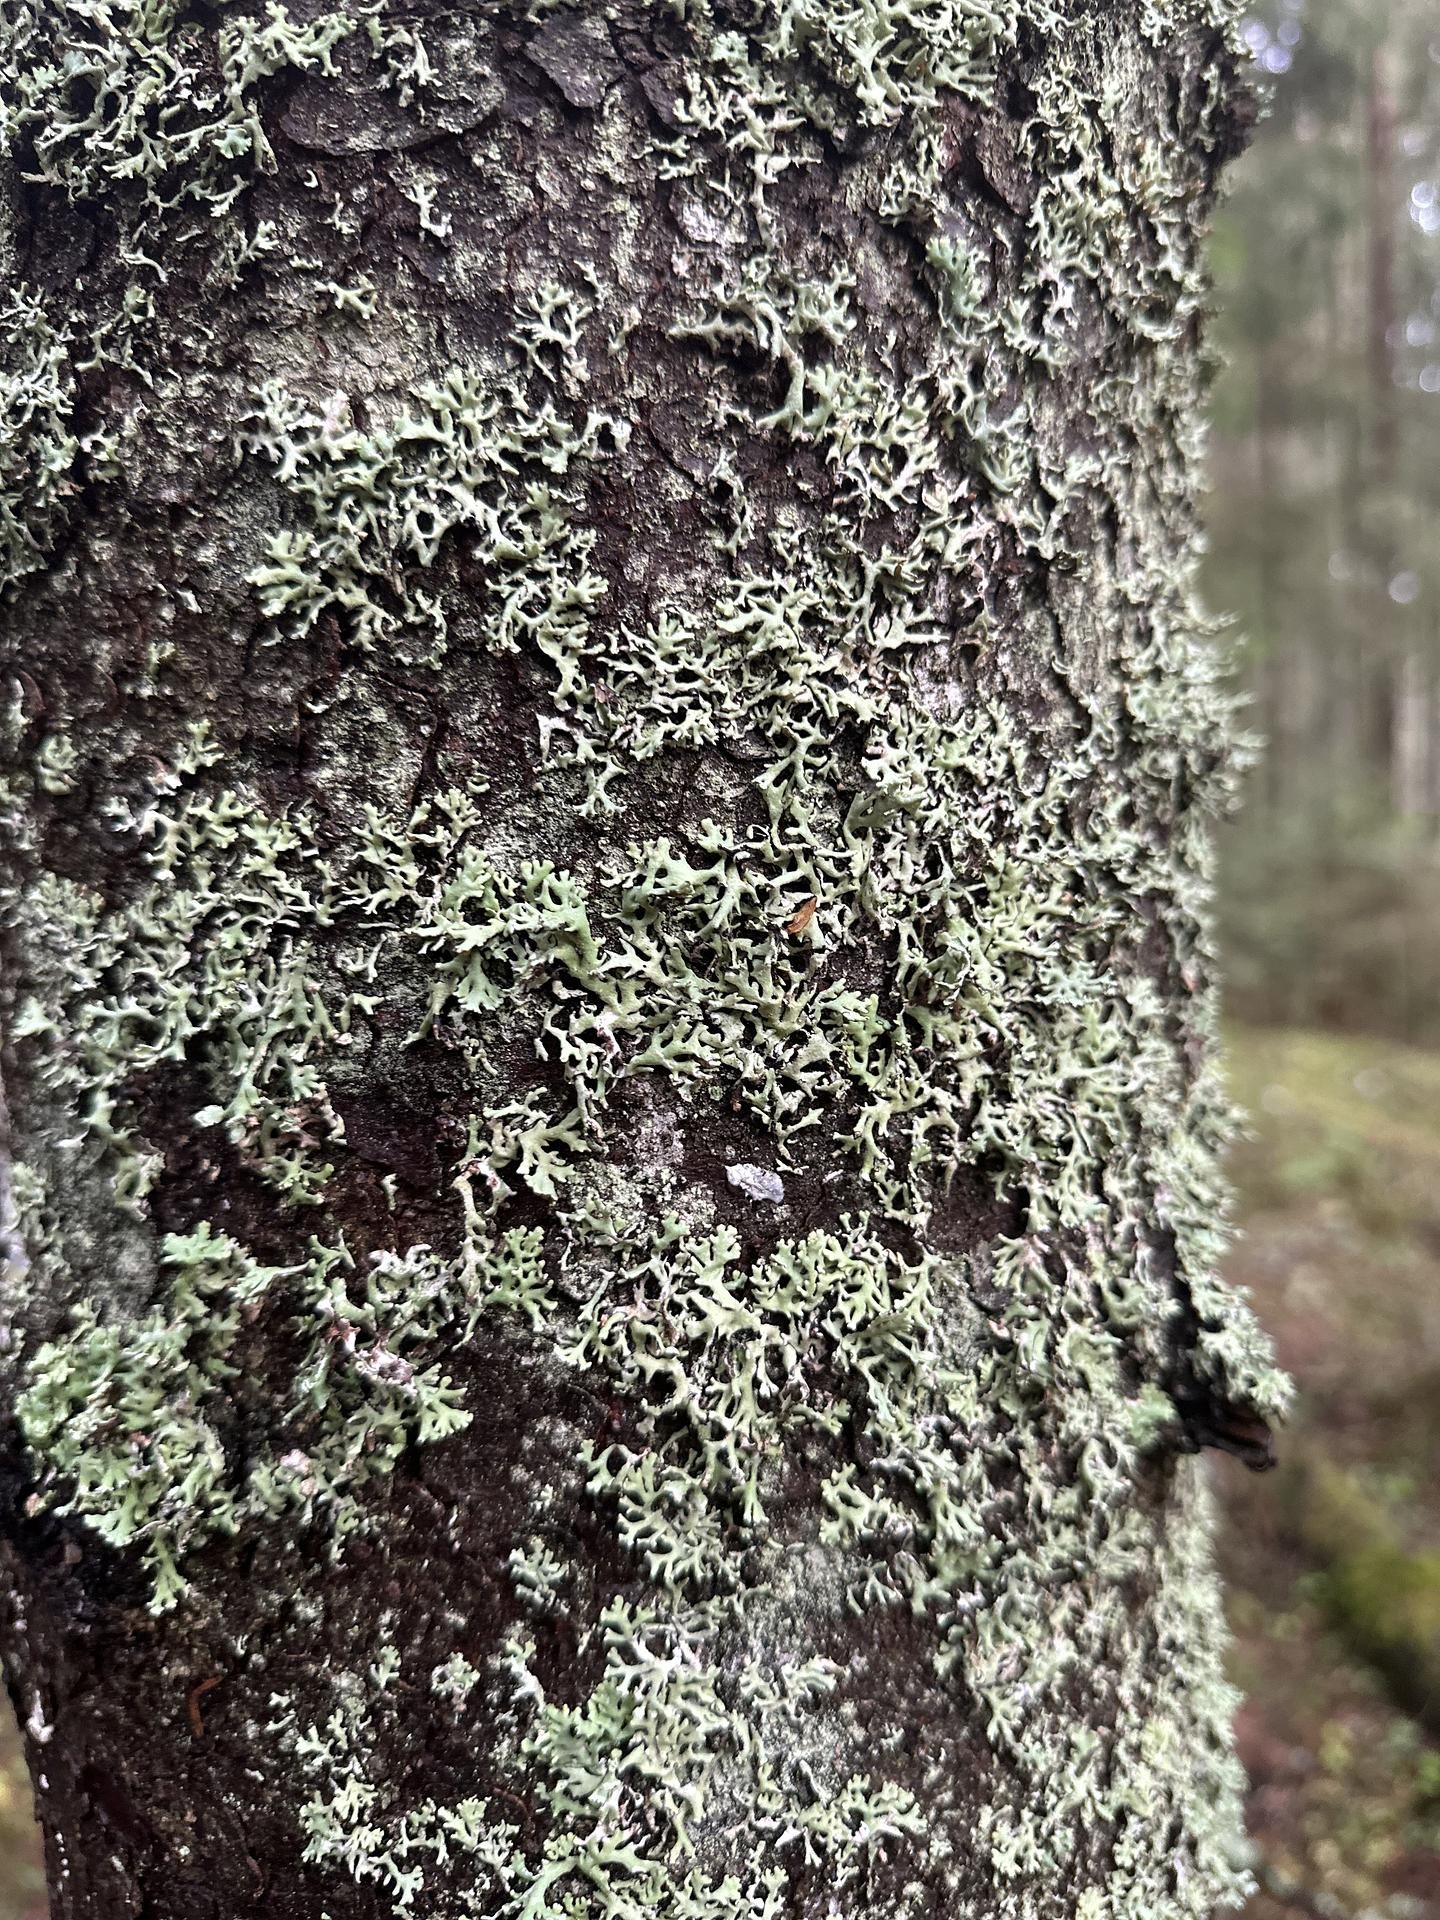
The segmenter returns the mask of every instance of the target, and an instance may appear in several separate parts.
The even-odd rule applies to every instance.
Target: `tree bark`
[[[748,0],[259,8],[12,0],[4,8],[9,253],[0,463],[7,683],[5,1070],[11,1198],[4,1312],[6,1671],[28,1735],[57,1920],[428,1915],[766,1920],[773,1915],[1199,1917],[1244,1889],[1200,1447],[1263,1461],[1285,1390],[1245,1309],[1219,1282],[1227,1109],[1214,1061],[1208,822],[1234,787],[1229,703],[1192,585],[1207,210],[1247,119],[1232,7],[1217,0]]]

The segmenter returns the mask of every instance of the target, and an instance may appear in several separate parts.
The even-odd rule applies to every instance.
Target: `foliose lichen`
[[[478,1412],[459,1383],[479,1333],[504,1337],[625,1412],[614,1432],[573,1448],[574,1494],[606,1517],[631,1579],[581,1623],[581,1696],[547,1696],[536,1641],[572,1608],[579,1569],[546,1531],[539,1488],[504,1561],[516,1612],[499,1656],[413,1654],[398,1620],[369,1621],[321,1719],[276,1694],[267,1750],[302,1773],[305,1857],[413,1912],[777,1920],[814,1872],[843,1911],[884,1895],[900,1913],[1196,1920],[1243,1885],[1203,1486],[1177,1452],[1193,1394],[1273,1417],[1287,1394],[1245,1306],[1220,1280],[1228,1109],[1213,1063],[1208,822],[1233,794],[1238,755],[1210,623],[1194,601],[1195,329],[1205,300],[1195,196],[1222,98],[1204,85],[1180,141],[1155,48],[1234,25],[1231,5],[1147,6],[1125,25],[1020,0],[762,0],[738,9],[674,0],[669,63],[643,96],[595,93],[597,168],[622,202],[663,183],[676,223],[647,313],[625,263],[526,262],[483,344],[434,346],[427,377],[395,393],[257,365],[233,417],[256,651],[280,661],[336,634],[366,698],[383,663],[435,693],[513,666],[512,711],[535,729],[536,793],[497,798],[503,754],[406,782],[379,770],[361,805],[275,799],[262,769],[194,725],[106,796],[126,883],[104,891],[58,870],[6,908],[25,955],[25,997],[11,1029],[46,1129],[16,1180],[38,1262],[88,1259],[56,1198],[72,1168],[109,1193],[128,1279],[75,1308],[27,1358],[19,1415],[49,1498],[146,1564],[157,1610],[177,1608],[224,1536],[303,1525],[341,1555],[407,1449],[445,1446]],[[134,251],[181,212],[232,223],[247,180],[275,159],[253,88],[284,65],[323,75],[363,13],[200,27],[171,7],[78,17],[74,72],[38,62],[8,123],[49,189],[113,203]],[[34,303],[0,438],[10,577],[40,569],[78,453],[69,346]],[[146,1102],[165,1073],[196,1093],[186,1132],[263,1196],[283,1258],[206,1218],[144,1250],[171,1172]],[[424,1176],[429,1238],[408,1231],[395,1175],[360,1171],[345,1115],[357,1091],[432,1071],[454,1125]],[[385,1771],[386,1730],[421,1711],[476,1725],[515,1792],[418,1798]],[[688,385],[702,449],[621,540],[605,491],[636,472],[660,417],[647,352]],[[418,113],[435,81],[424,33],[365,8],[365,47]],[[377,274],[334,276],[316,241],[315,310],[361,332],[399,322]],[[933,1759],[906,1751],[914,1729],[855,1625],[906,1639],[897,1669],[936,1706]],[[424,244],[465,253],[464,210],[409,161],[399,184]],[[237,1465],[226,1440],[249,1355],[265,1356],[266,1439]],[[78,776],[62,713],[21,776],[58,805]],[[954,170],[964,127],[992,136],[983,202]],[[673,514],[680,534],[639,590],[626,568]],[[688,803],[662,818],[649,781],[680,766]],[[33,51],[55,20],[20,6],[9,43]],[[830,226],[805,220],[806,176],[828,179]],[[351,1229],[344,1195],[359,1177],[384,1197]],[[228,251],[228,273],[264,260],[258,230]]]

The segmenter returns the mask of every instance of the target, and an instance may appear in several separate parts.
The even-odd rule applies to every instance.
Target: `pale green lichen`
[[[462,1654],[456,1653],[447,1661],[435,1667],[431,1675],[431,1687],[436,1694],[458,1706],[464,1702],[482,1678],[481,1674]]]
[[[119,366],[150,382],[148,340],[171,254],[200,237],[214,247],[212,274],[217,291],[236,285],[245,266],[274,248],[273,226],[263,221],[249,228],[237,208],[257,171],[274,171],[275,157],[256,103],[258,83],[289,68],[333,73],[333,49],[356,30],[359,15],[330,11],[303,23],[271,0],[262,19],[240,10],[213,30],[190,18],[182,0],[4,0],[0,7],[0,139],[27,185],[78,202],[108,201],[123,209],[120,257],[130,276],[122,296],[84,333],[76,332],[64,302],[22,283],[0,313],[0,591],[43,564],[64,522],[67,499],[78,491],[77,455],[87,454],[90,479],[105,477],[113,440],[103,429],[80,439],[75,422],[77,372]]]
[[[48,317],[38,296],[22,287],[14,289],[0,313],[0,590],[42,565],[75,486],[73,472],[80,445],[73,426],[74,382],[66,328]]]
[[[359,1496],[367,1479],[389,1473],[407,1448],[439,1442],[470,1424],[471,1415],[437,1356],[473,1331],[482,1314],[502,1311],[516,1299],[517,1233],[509,1233],[491,1272],[474,1244],[452,1267],[416,1246],[403,1256],[377,1253],[362,1277],[345,1248],[311,1241],[304,1261],[285,1268],[261,1266],[235,1241],[203,1224],[192,1235],[166,1235],[160,1247],[165,1290],[152,1306],[134,1315],[103,1320],[88,1302],[75,1310],[70,1327],[35,1353],[16,1409],[27,1441],[51,1470],[41,1498],[59,1481],[65,1510],[79,1514],[110,1546],[135,1546],[153,1578],[152,1607],[171,1609],[187,1588],[180,1566],[187,1548],[286,1516],[325,1525],[336,1542],[367,1522]],[[243,1469],[227,1455],[225,1428],[251,1328],[260,1321],[285,1328],[298,1356],[268,1446],[250,1445]]]
[[[252,575],[265,613],[280,633],[303,634],[328,607],[338,609],[360,646],[395,645],[405,658],[434,659],[443,649],[449,622],[445,603],[408,576],[431,562],[448,536],[473,535],[491,581],[483,614],[487,644],[506,651],[532,643],[572,680],[587,639],[589,612],[606,588],[589,562],[593,536],[576,524],[564,480],[605,448],[623,447],[627,426],[593,411],[577,425],[546,402],[528,408],[513,382],[492,388],[457,368],[441,383],[424,386],[393,426],[359,430],[349,423],[347,397],[339,393],[318,413],[274,384],[264,391],[240,444],[271,459],[300,513],[299,525],[274,536],[267,561]]]
[[[270,0],[264,21],[243,12],[211,34],[187,18],[182,0],[110,0],[100,8],[84,0],[7,0],[2,21],[7,67],[0,131],[8,147],[33,152],[32,180],[57,188],[73,200],[134,193],[143,206],[134,239],[152,217],[192,204],[215,220],[230,212],[254,168],[273,171],[276,161],[253,97],[256,83],[289,67],[332,71],[332,49],[356,29],[357,18],[337,10],[300,24],[284,6]]]
[[[167,1301],[124,1329],[101,1323],[92,1305],[78,1307],[71,1332],[37,1351],[18,1411],[28,1440],[71,1485],[67,1502],[113,1547],[139,1542],[155,1580],[154,1603],[159,1610],[172,1606],[185,1587],[176,1562],[194,1538],[237,1530],[241,1514],[228,1478],[223,1442],[206,1415],[220,1388],[235,1375],[229,1360],[247,1313],[258,1306],[282,1270],[257,1266],[235,1243],[203,1226],[193,1236],[167,1236],[160,1253],[173,1282]]]
[[[834,1691],[835,1669],[824,1661],[779,1666],[752,1659],[724,1689],[714,1658],[725,1637],[743,1624],[738,1602],[697,1606],[681,1621],[662,1621],[619,1601],[606,1609],[590,1635],[604,1651],[604,1677],[578,1709],[551,1705],[526,1664],[534,1647],[512,1642],[500,1664],[530,1725],[515,1748],[549,1821],[540,1860],[527,1859],[517,1826],[479,1799],[397,1808],[393,1790],[372,1769],[371,1755],[395,1698],[389,1687],[399,1669],[393,1657],[363,1686],[353,1674],[335,1677],[336,1707],[322,1727],[300,1728],[283,1696],[270,1731],[286,1740],[317,1785],[301,1814],[308,1860],[342,1866],[357,1882],[381,1887],[396,1914],[407,1914],[436,1875],[462,1860],[466,1869],[454,1911],[553,1920],[581,1912],[694,1915],[695,1920],[747,1920],[776,1913],[789,1858],[822,1868],[840,1889],[921,1827],[912,1795],[857,1774],[828,1786],[795,1751],[808,1711]],[[738,1759],[746,1765],[750,1813],[765,1849],[739,1871],[716,1875],[705,1866],[706,1838],[724,1799],[723,1776]],[[640,1812],[651,1837],[630,1833]]]

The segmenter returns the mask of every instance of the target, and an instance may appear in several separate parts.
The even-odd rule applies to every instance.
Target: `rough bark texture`
[[[6,1063],[14,1204],[5,1310],[4,1653],[36,1770],[58,1920],[494,1915],[523,1920],[767,1920],[784,1915],[1199,1917],[1239,1889],[1237,1797],[1197,1447],[1262,1454],[1284,1391],[1244,1310],[1216,1281],[1226,1109],[1212,1062],[1206,823],[1233,777],[1227,708],[1191,585],[1204,218],[1244,118],[1227,0],[748,0],[254,8],[159,0],[0,0],[9,153],[0,472],[7,728]]]

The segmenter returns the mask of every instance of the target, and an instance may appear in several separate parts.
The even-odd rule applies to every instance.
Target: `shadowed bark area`
[[[1200,1917],[1244,1885],[1199,1447],[1222,1444],[1263,1465],[1286,1390],[1245,1307],[1218,1282],[1228,1110],[1213,1065],[1207,819],[1228,802],[1237,758],[1208,623],[1191,593],[1205,217],[1247,115],[1228,5],[944,0],[235,9],[57,4],[3,8],[15,294],[1,317],[0,554],[6,585],[5,1021],[11,1252],[4,1295],[6,1667],[29,1737],[58,1920],[485,1914],[525,1920],[778,1920],[781,1915]]]

